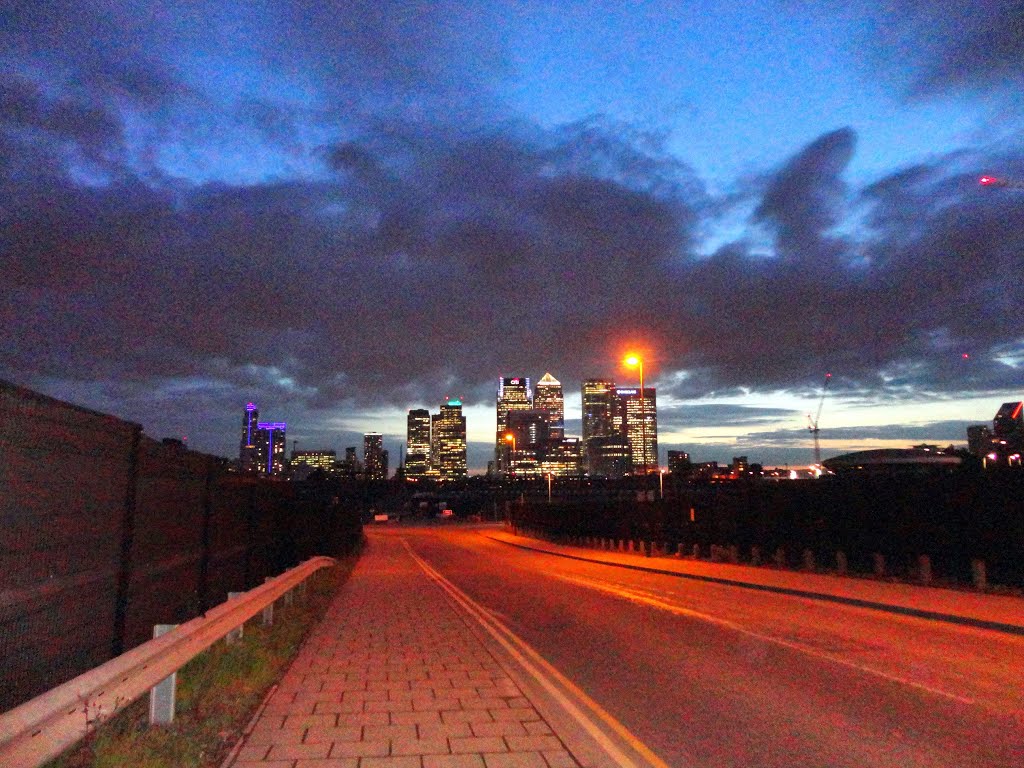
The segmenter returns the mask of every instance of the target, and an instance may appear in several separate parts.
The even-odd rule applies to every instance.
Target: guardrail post
[[[885,572],[885,556],[879,553],[873,553],[873,565],[874,575],[879,578],[884,576]]]
[[[168,725],[172,723],[174,718],[176,695],[176,671],[150,689],[149,716],[150,725]],[[153,633],[154,640],[179,626],[175,624],[159,624],[154,626]]]
[[[274,615],[274,603],[270,602],[262,611],[262,624],[265,628],[273,625]],[[274,577],[265,577],[265,583],[272,581]]]
[[[804,569],[811,572],[815,571],[816,567],[814,552],[809,548],[805,548],[802,553],[803,565]]]
[[[930,584],[932,581],[932,570],[930,556],[926,555],[920,555],[918,558],[918,575],[920,583],[926,585]]]
[[[701,554],[700,549],[700,544],[694,544],[692,548],[692,557],[695,559],[699,559]]]
[[[783,547],[778,547],[775,552],[773,557],[774,563],[777,567],[781,568],[785,568],[787,564],[785,551]]]
[[[226,644],[231,644],[242,639],[244,631],[244,623],[224,635]],[[244,594],[244,592],[228,592],[228,600],[234,599]]]
[[[847,555],[841,551],[836,551],[836,560],[837,574],[843,576],[847,575],[848,567]]]
[[[755,566],[761,566],[761,547],[757,545],[753,545],[751,548],[751,564]]]
[[[973,584],[976,589],[984,591],[987,587],[987,583],[986,564],[984,560],[978,559],[972,559],[971,563]]]

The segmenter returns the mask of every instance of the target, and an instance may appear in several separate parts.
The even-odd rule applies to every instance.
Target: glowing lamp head
[[[514,441],[514,435],[511,433],[506,433],[504,436],[505,441],[510,443]]]
[[[638,356],[634,354],[629,354],[623,361],[624,365],[630,368],[636,368],[641,364],[641,360]]]

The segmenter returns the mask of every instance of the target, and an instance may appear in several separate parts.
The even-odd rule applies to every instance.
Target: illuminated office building
[[[334,450],[293,450],[291,456],[290,477],[297,481],[305,480],[315,473],[319,472],[326,476],[334,475],[337,462],[337,456]]]
[[[533,407],[537,410],[541,410],[547,413],[550,440],[561,440],[564,436],[564,399],[562,385],[550,373],[546,373],[537,383],[534,392]]]
[[[519,478],[535,476],[539,474],[539,463],[545,452],[550,441],[550,428],[548,411],[537,409],[511,411],[507,414],[506,435],[511,435],[514,439],[505,441],[505,453],[507,474]]]
[[[538,461],[538,471],[542,476],[550,474],[556,477],[577,477],[583,474],[583,441],[577,437],[570,437],[559,440],[550,440]]]
[[[529,377],[501,377],[499,381],[496,402],[496,418],[497,426],[496,433],[495,456],[499,473],[504,474],[508,471],[509,450],[508,443],[505,438],[508,428],[508,416],[510,412],[532,410],[534,396]]]
[[[619,387],[614,390],[618,401],[614,418],[615,425],[620,433],[624,435],[629,443],[633,474],[659,472],[657,439],[656,388],[645,387],[642,400],[639,388],[629,388]]]
[[[407,436],[405,470],[405,477],[410,478],[419,478],[427,476],[431,462],[431,418],[428,409],[413,409],[408,412],[407,421]]]
[[[261,465],[256,443],[257,439],[259,413],[255,404],[251,402],[246,405],[243,417],[241,430],[239,462],[241,472],[258,473]]]
[[[629,448],[614,418],[620,403],[615,393],[615,382],[609,379],[595,378],[585,380],[582,385],[582,432],[585,470],[592,475],[604,477],[620,477],[630,472]]]
[[[611,435],[615,430],[614,417],[616,402],[614,381],[605,379],[587,379],[582,386],[582,436],[585,443],[590,437]]]
[[[431,416],[431,430],[433,467],[441,480],[452,480],[464,478],[467,474],[466,443],[466,419],[462,414],[462,401],[456,398],[449,398],[440,408],[440,412]]]
[[[383,449],[383,436],[379,433],[365,433],[363,440],[363,463],[364,477],[369,480],[382,480],[387,478],[388,470],[388,452]]]
[[[258,460],[258,473],[274,477],[279,477],[283,475],[285,468],[286,440],[286,422],[258,422],[255,440]]]

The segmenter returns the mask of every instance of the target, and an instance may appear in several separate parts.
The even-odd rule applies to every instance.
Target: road
[[[488,529],[452,528],[390,529],[388,535],[402,535],[416,553],[520,636],[671,766],[793,767],[1024,766],[1024,637],[825,602],[577,561],[519,549],[487,537]]]

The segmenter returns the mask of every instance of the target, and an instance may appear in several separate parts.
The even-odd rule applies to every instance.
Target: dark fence
[[[1000,472],[921,475],[908,474],[897,477],[855,475],[779,483],[759,482],[673,487],[669,498],[642,502],[627,498],[589,497],[547,500],[535,496],[509,508],[514,523],[559,540],[585,537],[652,542],[690,554],[695,544],[705,556],[714,547],[735,547],[742,562],[771,560],[779,553],[779,565],[802,566],[808,550],[817,564],[834,568],[837,551],[845,555],[851,572],[873,573],[879,554],[883,556],[887,575],[916,578],[921,556],[927,556],[935,580],[971,584],[974,561],[984,561],[990,583],[1024,588],[1024,471],[1005,470]]]
[[[245,590],[313,555],[343,553],[358,540],[361,529],[357,511],[344,510],[330,497],[302,485],[260,480],[229,474],[223,459],[185,450],[180,444],[155,442],[141,434],[141,426],[70,405],[0,381],[0,711],[8,709],[151,638],[154,623],[182,623],[225,599],[228,592]]]

